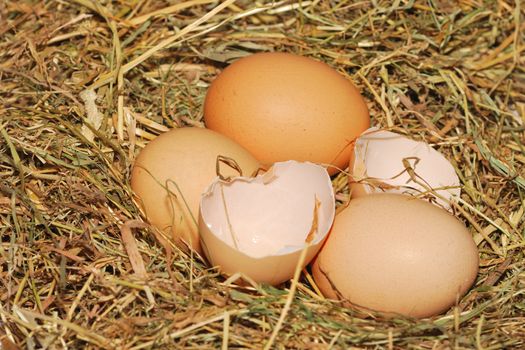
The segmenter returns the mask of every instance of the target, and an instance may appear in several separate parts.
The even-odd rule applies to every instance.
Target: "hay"
[[[115,2],[86,0],[37,2],[5,0],[0,3],[0,223],[1,246],[0,341],[4,349],[37,349],[264,348],[277,324],[279,328],[272,348],[321,349],[358,348],[383,349],[525,349],[525,133],[524,6],[520,1],[383,1],[229,1],[196,0],[179,2],[136,0]],[[305,270],[283,321],[278,324],[291,284],[278,288],[264,286],[240,287],[228,283],[215,271],[158,238],[142,221],[129,189],[129,169],[137,152],[156,135],[172,127],[202,124],[202,103],[208,84],[228,62],[251,53],[270,50],[293,52],[325,61],[353,80],[366,96],[374,123],[432,143],[455,164],[464,188],[458,214],[468,225],[481,251],[480,272],[475,287],[446,315],[419,321],[403,318],[383,319],[375,314],[364,315],[322,298],[311,284],[311,276]],[[333,180],[341,202],[348,197],[343,177]],[[86,106],[80,94],[89,88],[98,96]],[[89,114],[102,116],[102,120],[90,124]]]

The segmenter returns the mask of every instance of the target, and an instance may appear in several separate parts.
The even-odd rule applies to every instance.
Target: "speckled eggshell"
[[[137,197],[137,201],[142,208],[149,222],[159,229],[171,235],[181,248],[185,249],[189,246],[193,247],[197,252],[202,253],[197,228],[200,197],[203,192],[216,177],[216,162],[219,155],[234,159],[243,171],[243,175],[249,176],[259,168],[259,163],[249,152],[229,138],[216,132],[202,128],[182,128],[171,130],[159,136],[149,143],[139,154],[134,164],[131,175],[131,186]],[[225,176],[239,176],[238,172],[227,166],[221,165],[221,174]]]
[[[469,232],[461,222],[445,210],[422,200],[399,194],[373,194],[351,200],[350,205],[337,215],[331,232],[312,267],[313,276],[322,293],[328,298],[345,300],[360,308],[421,318],[432,316],[445,312],[465,294],[475,281],[478,270],[478,250]]]
[[[361,94],[350,80],[323,62],[297,55],[285,53],[258,53],[238,60],[229,66],[213,81],[206,95],[204,106],[204,115],[206,126],[233,139],[250,151],[263,164],[270,165],[278,161],[294,160],[333,165],[342,169],[348,166],[354,139],[370,125],[369,111]],[[336,168],[331,167],[327,169],[331,175],[337,172]]]

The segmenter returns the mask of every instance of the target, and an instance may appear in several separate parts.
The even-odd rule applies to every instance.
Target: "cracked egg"
[[[266,283],[276,285],[292,278],[298,264],[303,249],[307,250],[301,269],[310,262],[322,245],[331,227],[335,212],[334,194],[329,175],[325,168],[308,162],[287,161],[275,163],[269,171],[253,178],[237,177],[227,181],[217,178],[202,196],[200,205],[199,226],[203,249],[210,263],[214,266],[218,266],[221,272],[227,275],[241,274],[258,283]]]
[[[350,184],[353,197],[359,197],[366,194],[383,192],[409,194],[428,198],[435,203],[446,209],[450,209],[450,202],[455,197],[460,197],[460,182],[453,166],[443,155],[424,142],[419,142],[396,133],[373,127],[364,132],[356,141],[353,156],[350,163]]]

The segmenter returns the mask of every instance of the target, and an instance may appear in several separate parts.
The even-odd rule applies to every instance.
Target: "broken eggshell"
[[[424,142],[419,142],[396,133],[373,127],[363,133],[356,141],[354,152],[350,165],[350,185],[353,197],[359,197],[366,194],[382,192],[408,194],[426,197],[430,197],[434,203],[448,210],[452,207],[450,201],[460,196],[460,182],[453,166],[443,155]]]
[[[317,253],[325,239],[333,222],[335,211],[334,193],[328,172],[321,166],[307,162],[288,161],[275,163],[269,171],[254,178],[240,177],[225,181],[218,178],[210,185],[201,198],[199,220],[199,228],[204,251],[211,264],[220,268],[221,272],[230,275],[240,273],[258,283],[265,283],[276,285],[292,278],[298,263],[302,250],[307,247],[306,257],[301,268],[307,265]]]

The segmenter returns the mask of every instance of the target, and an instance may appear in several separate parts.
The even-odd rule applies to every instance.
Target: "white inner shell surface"
[[[272,255],[282,255],[302,249],[305,245],[305,241],[312,228],[316,198],[320,204],[317,211],[318,226],[311,244],[319,243],[328,232],[333,222],[335,211],[334,194],[329,175],[323,167],[307,162],[286,161],[274,164],[270,171],[254,178],[237,177],[229,183],[216,179],[201,198],[201,215],[206,225],[212,233],[229,245],[251,257],[256,258]]]
[[[437,199],[437,203],[447,209],[451,208],[449,201],[460,194],[459,179],[452,165],[443,155],[424,142],[419,142],[398,134],[373,127],[364,132],[357,140],[354,150],[354,157],[353,176],[356,181],[371,178],[395,187],[386,190],[370,185],[370,181],[364,181],[365,190],[369,193],[382,192],[418,194],[429,190],[415,182],[405,168],[404,160],[414,169],[418,182],[424,183],[438,194],[447,200]]]

